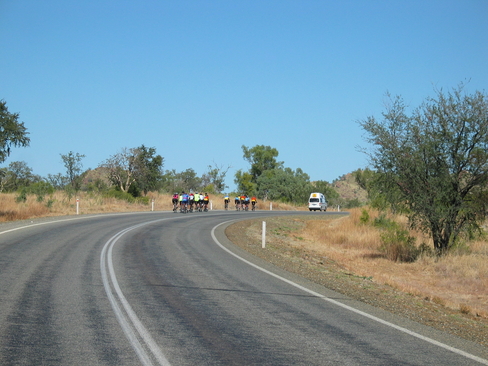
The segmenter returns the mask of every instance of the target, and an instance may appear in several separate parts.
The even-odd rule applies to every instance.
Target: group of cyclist
[[[181,194],[175,193],[172,198],[173,208],[173,212],[177,212],[179,207],[179,211],[183,213],[196,211],[203,212],[201,211],[208,212],[209,197],[207,193],[204,194],[200,193],[192,193],[194,192],[187,193],[183,191]]]
[[[201,212],[208,212],[209,197],[208,194],[196,193],[192,192],[188,193],[184,192],[172,194],[173,212],[178,212],[178,210],[183,213],[196,211]],[[256,209],[257,198],[254,196],[250,197],[247,195],[243,194],[235,197],[234,201],[236,210],[248,211],[250,203],[253,211]],[[224,196],[224,206],[225,210],[228,210],[230,202],[229,194]]]
[[[255,196],[250,197],[247,195],[243,194],[239,196],[236,196],[234,200],[235,206],[235,207],[237,211],[242,210],[248,211],[250,203],[252,207],[252,211],[255,211],[256,207],[257,199]],[[227,211],[230,200],[228,195],[227,194],[224,198],[225,210],[226,208]]]

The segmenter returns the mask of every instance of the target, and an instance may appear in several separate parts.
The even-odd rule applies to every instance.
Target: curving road
[[[488,365],[486,349],[369,307],[273,267],[235,248],[225,237],[223,230],[230,220],[288,213],[276,212],[214,212],[187,215],[159,212],[76,217],[0,225],[0,365],[467,365]]]

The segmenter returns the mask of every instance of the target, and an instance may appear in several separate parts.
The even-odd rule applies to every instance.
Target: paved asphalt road
[[[224,222],[237,219],[289,213],[271,212],[214,212],[181,214],[161,212],[70,217],[0,225],[0,365],[345,365],[488,365],[486,349],[369,307],[273,267],[233,247],[223,235]]]

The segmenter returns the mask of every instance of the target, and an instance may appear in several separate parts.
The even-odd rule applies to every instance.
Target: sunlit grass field
[[[349,271],[359,276],[370,277],[376,282],[389,285],[402,291],[426,298],[445,306],[483,317],[488,317],[488,241],[484,240],[473,241],[467,244],[467,249],[453,252],[441,257],[422,255],[413,263],[394,262],[386,258],[379,249],[381,245],[380,230],[374,226],[361,223],[360,217],[363,209],[350,209],[350,215],[336,220],[317,220],[307,221],[304,229],[298,235],[304,239],[301,244],[309,249],[326,256],[341,264]],[[431,239],[419,232],[410,231],[410,235],[415,237],[417,245],[424,242],[432,247]],[[379,213],[369,209],[371,217],[374,218]],[[396,221],[406,221],[401,217],[395,217]]]

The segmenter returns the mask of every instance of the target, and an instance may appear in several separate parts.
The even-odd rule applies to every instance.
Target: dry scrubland
[[[441,258],[424,256],[413,263],[397,263],[385,258],[380,250],[380,230],[370,225],[360,223],[361,209],[352,209],[349,216],[318,219],[321,213],[316,213],[315,220],[290,219],[300,224],[277,234],[289,236],[293,244],[299,248],[325,256],[340,264],[346,271],[424,298],[435,303],[488,319],[488,241],[477,241],[469,244],[470,252],[453,253]],[[26,202],[16,203],[16,194],[0,194],[0,222],[28,219],[50,216],[76,215],[76,198],[69,198],[61,191],[39,202],[35,196],[29,196]],[[155,211],[172,210],[171,195],[149,194],[149,204],[137,202],[131,203],[113,198],[105,198],[97,194],[81,193],[79,197],[79,214],[89,214],[113,212],[151,211],[153,198]],[[211,196],[213,209],[219,210],[223,209],[223,196]],[[307,209],[277,203],[273,203],[273,210],[288,210]],[[411,232],[417,239],[417,243],[430,241],[421,234]],[[257,209],[269,209],[269,203],[260,202]],[[378,214],[370,210],[371,220]],[[400,223],[402,218],[396,218]]]
[[[344,270],[355,275],[368,278],[375,282],[388,285],[405,292],[424,298],[441,305],[480,317],[488,318],[488,241],[476,241],[469,243],[468,250],[464,248],[460,251],[451,253],[443,257],[422,256],[413,263],[394,262],[386,258],[383,252],[379,250],[381,245],[380,230],[370,225],[361,223],[360,218],[363,209],[352,209],[349,216],[344,216],[338,219],[316,220],[304,220],[294,218],[301,223],[285,234],[293,238],[293,245],[331,259],[342,266]],[[410,235],[414,236],[418,244],[423,242],[430,243],[429,239],[420,233],[411,231]],[[377,216],[377,212],[369,210],[372,219]],[[396,217],[396,221],[401,222],[405,219]]]

